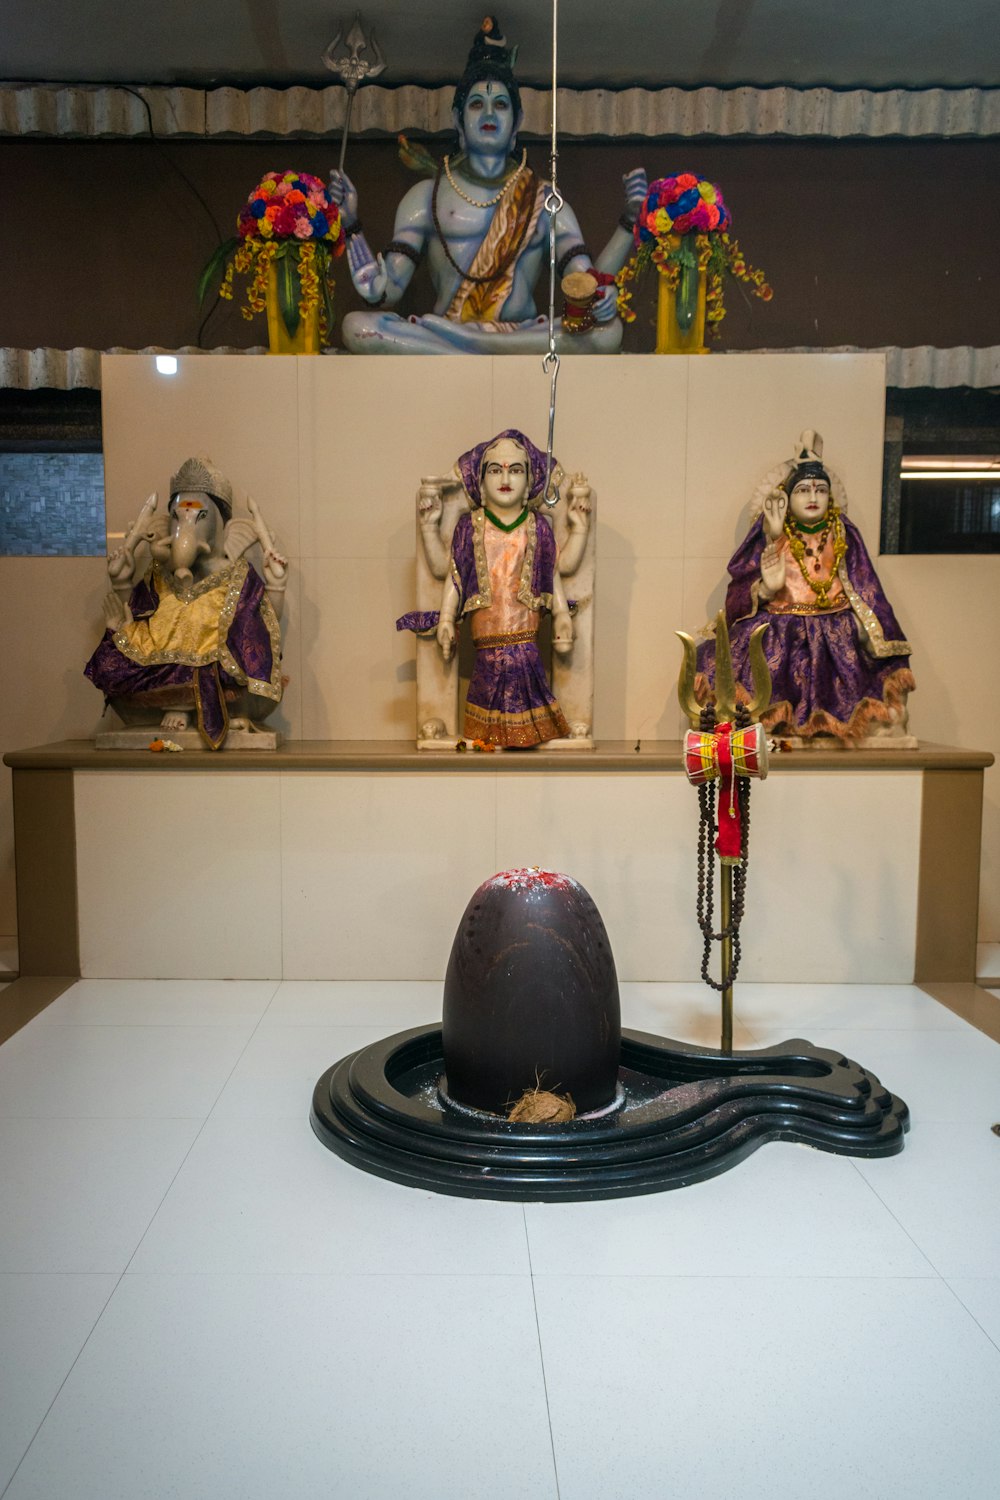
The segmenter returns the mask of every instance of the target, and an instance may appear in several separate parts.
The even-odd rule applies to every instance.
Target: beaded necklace
[[[507,161],[512,164],[505,168],[505,174],[499,192],[489,199],[479,200],[467,194],[456,182],[451,169],[451,158],[446,154],[443,162],[444,172],[448,182],[457,195],[472,206],[481,207],[489,207],[498,203],[510,186],[518,179],[526,165],[527,152],[524,148],[520,163],[514,166],[510,157]],[[470,168],[464,154],[455,159],[455,165],[459,172],[472,184],[487,187],[494,187],[497,180],[485,177]]]
[[[812,528],[800,523],[794,523],[786,519],[783,527],[790,548],[803,578],[817,598],[819,608],[832,608],[829,591],[837,577],[840,564],[846,553],[846,536],[839,508],[832,503],[824,522]],[[825,580],[810,577],[805,561],[806,553],[817,558],[821,556],[830,534],[833,529],[833,561],[830,574]],[[818,536],[815,551],[811,547],[807,549],[801,533]],[[818,560],[814,566],[818,569]]]
[[[483,276],[475,275],[469,270],[464,269],[454,258],[448,246],[440,221],[438,209],[438,197],[442,168],[439,168],[432,188],[431,205],[432,218],[436,234],[445,256],[450,265],[463,279],[475,285],[487,285],[497,282],[504,276],[519,254],[523,245],[531,218],[529,213],[524,214],[516,237],[500,266],[493,272]],[[515,180],[518,173],[508,181],[500,195],[502,197],[508,186]],[[488,206],[471,199],[466,200],[478,207]],[[447,158],[443,165],[447,168]]]

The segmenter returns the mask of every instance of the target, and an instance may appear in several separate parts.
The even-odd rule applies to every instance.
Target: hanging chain
[[[550,185],[542,207],[549,216],[549,278],[548,349],[543,361],[543,372],[550,374],[550,387],[546,477],[543,498],[547,506],[554,506],[559,500],[558,488],[552,486],[553,454],[558,375],[561,361],[556,350],[555,331],[556,265],[556,217],[565,204],[557,186],[557,56],[558,0],[552,0],[552,91],[550,169]]]
[[[709,973],[712,943],[731,937],[733,945],[732,971],[728,981],[729,986],[735,981],[741,958],[740,930],[745,902],[750,826],[750,782],[748,778],[736,777],[736,790],[742,828],[740,861],[733,871],[733,899],[730,927],[714,932],[714,883],[713,836],[716,824],[716,788],[714,783],[699,783],[699,826],[697,859],[698,879],[696,913],[704,941],[701,976],[708,986],[721,993],[728,985],[717,981]],[[710,706],[702,710],[700,728],[702,733],[712,733],[716,723],[714,709]],[[746,727],[752,720],[744,704],[739,705],[733,715],[736,728]]]

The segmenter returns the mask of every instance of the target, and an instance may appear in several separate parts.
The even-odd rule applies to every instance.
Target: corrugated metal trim
[[[927,346],[908,348],[887,349],[887,384],[902,387],[937,387],[968,386],[978,388],[1000,386],[1000,347],[982,348],[959,347],[944,349]]]
[[[886,357],[886,386],[949,388],[959,386],[979,388],[1000,386],[1000,346],[983,348],[961,347],[942,349],[924,345],[912,348],[885,347],[866,350],[855,345],[821,349],[804,347],[747,351],[720,351],[716,358],[748,353],[763,354],[884,353]],[[79,348],[69,350],[0,348],[0,388],[35,389],[46,387],[58,389],[100,388],[100,363],[102,351]],[[243,355],[261,356],[268,352],[263,346],[241,349],[223,347],[204,349],[189,346],[175,350],[153,347],[138,350],[115,348],[105,351],[112,354]]]
[[[206,93],[202,90],[188,89],[57,86],[0,87],[0,135],[21,136],[133,137],[148,135],[151,126],[156,136],[205,136]]]
[[[0,387],[28,390],[46,388],[69,390],[81,388],[101,389],[101,353],[154,355],[166,353],[181,355],[263,355],[269,353],[265,347],[238,349],[224,347],[204,349],[190,346],[178,349],[150,347],[139,350],[113,348],[106,351],[82,348],[67,350],[48,348],[24,349],[0,348]]]
[[[1000,134],[1000,89],[851,90],[776,88],[559,90],[560,131],[565,137],[726,137],[735,136],[847,138],[985,137]],[[139,88],[24,85],[0,87],[0,135],[110,137],[147,135],[150,115],[157,136],[330,137],[344,124],[344,88],[232,89]],[[384,87],[372,85],[357,92],[352,128],[359,135],[373,137],[408,131],[432,134],[450,132],[452,88]],[[524,88],[525,134],[544,137],[549,131],[549,90]]]
[[[858,346],[840,346],[818,349],[814,347],[799,346],[780,349],[761,349],[753,352],[761,354],[864,353],[884,353],[886,357],[886,386],[902,388],[928,387],[943,389],[963,386],[981,389],[1000,385],[1000,346],[984,347],[958,346],[950,348],[940,348],[932,346],[862,348]],[[724,355],[750,351],[718,351]]]

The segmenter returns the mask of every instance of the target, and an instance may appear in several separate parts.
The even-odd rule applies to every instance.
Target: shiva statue
[[[753,525],[727,566],[730,576],[725,609],[738,697],[745,702],[753,691],[748,642],[758,627],[765,623],[764,652],[772,680],[772,704],[760,717],[771,733],[794,744],[911,747],[917,742],[907,735],[907,695],[916,687],[909,663],[911,651],[880,583],[858,528],[846,517],[847,501],[841,481],[822,461],[822,439],[815,431],[803,432],[793,458],[766,477],[755,496]],[[699,646],[695,694],[703,705],[713,698],[716,644],[712,635]]]
[[[341,170],[331,173],[330,192],[341,208],[350,271],[356,291],[377,311],[348,313],[343,322],[345,346],[354,353],[535,353],[548,349],[548,319],[537,312],[533,288],[549,260],[549,216],[544,206],[550,185],[533,174],[516,142],[523,115],[510,52],[493,15],[483,21],[454,96],[453,115],[460,150],[436,168],[426,152],[421,159],[434,177],[411,188],[398,207],[392,239],[382,255],[373,254],[362,232],[356,188]],[[625,175],[626,209],[605,249],[592,263],[572,209],[564,201],[556,216],[557,275],[571,277],[573,316],[557,322],[556,345],[559,352],[616,353],[623,339],[613,278],[632,251],[632,230],[646,193],[646,173],[638,169]],[[424,252],[437,297],[432,314],[405,319],[387,309],[399,302]],[[586,317],[580,318],[577,305],[586,304]]]
[[[547,458],[520,430],[508,429],[462,454],[449,477],[423,479],[417,498],[418,558],[418,604],[438,603],[399,618],[397,628],[417,632],[418,747],[449,750],[456,742],[459,671],[456,648],[459,627],[467,620],[475,657],[466,696],[462,733],[465,740],[493,749],[592,748],[594,528],[592,524],[592,490],[581,472],[568,478],[553,458],[550,479]],[[551,616],[552,677],[559,697],[550,685],[539,644],[539,632],[545,616]],[[579,598],[568,601],[563,579],[572,576]],[[555,502],[549,515],[541,511],[547,483]]]
[[[128,726],[156,726],[186,746],[244,747],[249,736],[254,748],[272,748],[278,738],[254,728],[274,709],[282,697],[280,618],[287,579],[287,559],[280,554],[255,501],[247,496],[249,519],[234,519],[232,484],[206,457],[188,458],[172,478],[166,513],[157,513],[158,494],[150,494],[121,546],[107,560],[112,589],[105,601],[106,632],[84,671]],[[97,737],[112,747],[150,741],[147,732]],[[264,571],[263,579],[244,554],[259,543]],[[136,554],[143,545],[149,553],[149,564],[137,565]]]

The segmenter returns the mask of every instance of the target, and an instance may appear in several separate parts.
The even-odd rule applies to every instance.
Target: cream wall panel
[[[262,979],[281,978],[280,779],[265,772],[172,773],[151,772],[78,772],[74,777],[76,812],[81,972],[84,977]]]
[[[563,358],[559,374],[554,452],[567,469],[583,469],[599,497],[598,558],[681,557],[684,551],[683,522],[687,412],[687,376],[684,359],[628,359],[616,355]],[[540,358],[495,359],[494,364],[494,428],[519,427],[542,448],[547,445],[549,381],[542,371]]]
[[[753,792],[751,853],[741,975],[747,981],[907,983],[913,978],[921,791],[919,772],[774,776]],[[589,889],[607,925],[620,977],[626,980],[691,980],[701,971],[701,937],[695,920],[697,796],[683,778],[594,774],[586,776],[520,776],[499,779],[497,867],[537,864],[567,872]],[[892,829],[892,838],[872,850],[871,828]]]
[[[687,556],[730,556],[749,528],[749,495],[768,471],[791,454],[801,431],[813,427],[824,436],[824,458],[837,470],[846,487],[852,518],[859,524],[871,548],[878,548],[885,391],[883,355],[733,355],[717,358],[691,358],[689,366],[689,412],[687,457],[686,550]]]
[[[591,891],[608,928],[622,980],[695,980],[700,969],[701,941],[695,920],[697,797],[680,775],[559,773],[555,763],[535,773],[244,773],[80,772],[75,779],[82,967],[86,977],[441,979],[461,913],[476,887],[499,868],[535,864],[565,870]],[[920,773],[834,773],[781,775],[755,789],[742,977],[747,980],[904,983],[912,980],[919,850]],[[870,829],[892,831],[873,849]]]
[[[161,508],[167,503],[170,478],[184,458],[206,453],[234,484],[237,514],[244,514],[247,491],[254,497],[285,552],[296,558],[300,555],[298,365],[309,361],[296,359],[179,357],[176,375],[159,375],[153,357],[106,355],[102,361],[102,390],[108,529],[120,531],[131,523],[149,492],[158,490]]]
[[[302,662],[303,737],[309,739],[413,739],[416,730],[415,639],[410,632],[397,632],[394,620],[414,606],[414,567],[411,559],[319,558],[302,561]]]
[[[103,706],[102,696],[83,675],[83,667],[99,641],[104,628],[101,603],[108,586],[105,566],[101,558],[0,557],[0,583],[6,655],[4,690],[0,695],[0,752],[22,749],[60,739],[90,736],[98,726]],[[0,934],[15,933],[16,913],[11,772],[0,765]]]
[[[460,452],[490,434],[492,361],[459,357],[419,358],[401,356],[368,358],[299,359],[303,537],[305,555],[329,558],[413,558],[416,493],[422,476],[447,474]]]
[[[676,686],[681,647],[672,633],[673,623],[682,616],[683,560],[640,556],[633,558],[598,559],[596,613],[595,732],[598,738],[620,740],[674,738],[676,731]]]
[[[878,559],[879,573],[913,649],[913,669],[918,689],[909,700],[912,732],[923,739],[1000,752],[1000,556],[886,555]],[[980,906],[980,942],[1000,942],[1000,766],[985,770]]]
[[[441,979],[461,914],[474,889],[495,871],[496,776],[390,773],[371,776],[338,773],[322,776],[295,774],[282,776],[282,836],[284,977],[291,979]]]
[[[784,775],[779,768],[764,784],[753,788],[751,844],[744,954],[741,976],[747,981],[905,983],[913,981],[922,793],[920,772],[856,772]]]
[[[497,869],[535,864],[569,874],[589,891],[604,918],[620,980],[691,979],[699,973],[700,935],[694,918],[697,797],[680,776],[592,774],[564,776],[526,775],[498,779]]]
[[[177,377],[159,376],[148,357],[108,356],[103,369],[109,524],[120,530],[153,487],[164,491],[179,460],[203,448],[231,475],[241,501],[249,488],[293,557],[284,637],[289,688],[274,722],[291,736],[408,739],[414,731],[414,641],[394,632],[394,617],[413,606],[414,489],[422,471],[446,469],[467,443],[513,421],[545,439],[548,390],[538,359],[182,358]],[[560,376],[556,453],[572,466],[586,468],[599,497],[596,732],[605,739],[672,737],[680,722],[674,699],[679,653],[672,631],[698,629],[723,594],[726,560],[745,531],[749,491],[808,425],[820,428],[873,554],[877,551],[883,393],[880,355],[729,355],[702,359],[565,359]],[[914,649],[913,729],[923,739],[1000,750],[1000,697],[992,688],[1000,673],[1000,557],[885,557],[877,565]],[[91,734],[100,718],[100,699],[81,671],[99,637],[106,576],[101,559],[0,559],[0,580],[10,657],[30,661],[32,674],[2,700],[2,749]],[[986,772],[981,938],[1000,941],[1000,771]],[[0,810],[0,931],[13,929],[14,913],[8,774],[4,772]]]

